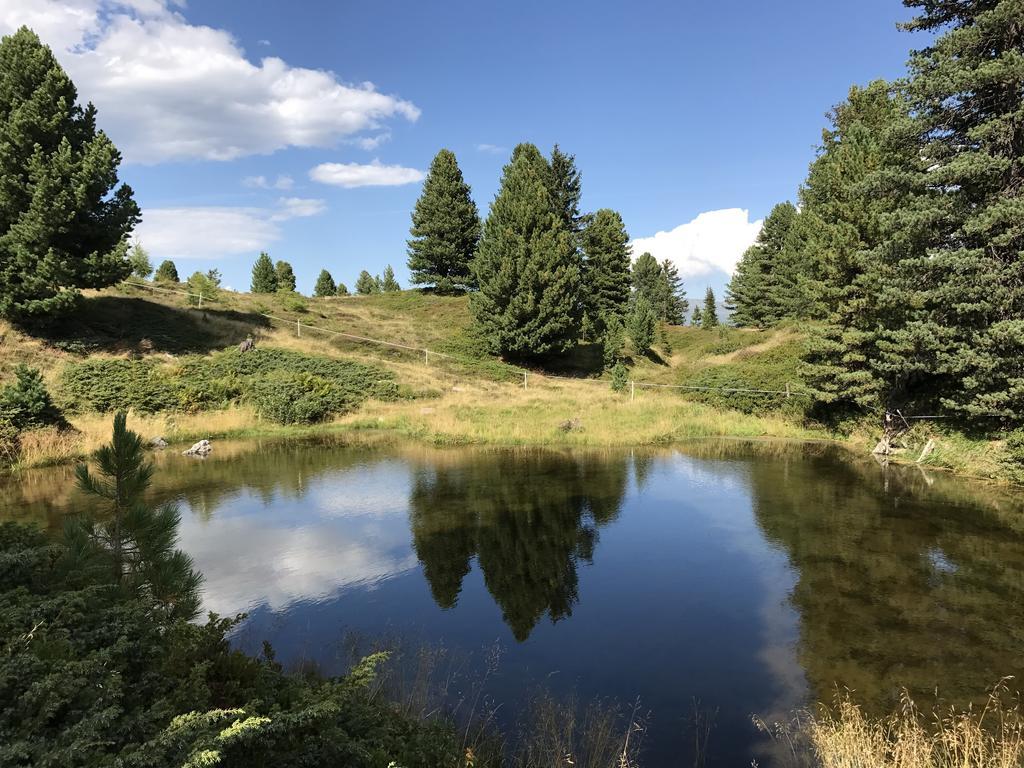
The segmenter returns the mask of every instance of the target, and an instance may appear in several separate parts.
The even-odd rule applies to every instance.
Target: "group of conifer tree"
[[[807,375],[820,400],[872,410],[884,408],[934,411],[985,424],[1020,423],[1024,415],[1024,7],[1019,0],[904,0],[920,14],[903,28],[935,34],[930,45],[911,54],[907,79],[851,88],[847,99],[833,110],[819,151],[799,192],[799,208],[787,202],[773,208],[755,245],[745,253],[728,288],[733,323],[767,327],[791,318],[818,320],[807,357]]]
[[[620,214],[608,208],[589,214],[581,213],[581,176],[573,157],[556,146],[548,159],[533,144],[523,143],[514,149],[485,222],[481,221],[453,152],[443,148],[434,159],[413,213],[407,260],[413,284],[431,286],[438,293],[469,291],[472,314],[493,352],[515,358],[533,358],[563,352],[583,340],[604,343],[606,361],[610,366],[620,357],[627,332],[640,354],[650,350],[659,323],[683,324],[688,306],[678,272],[670,262],[659,264],[645,253],[631,270],[630,240]]]
[[[252,269],[251,292],[264,294],[282,292],[291,293],[296,291],[296,278],[290,263],[280,260],[274,263],[266,252],[261,252]],[[381,276],[374,276],[365,270],[361,272],[355,285],[357,294],[364,295],[393,292],[401,290],[392,267],[388,265]],[[336,283],[328,269],[322,269],[315,284],[314,297],[350,296],[349,288],[343,283]]]

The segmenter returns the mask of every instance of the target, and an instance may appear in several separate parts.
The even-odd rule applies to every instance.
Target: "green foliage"
[[[1005,441],[1005,457],[1004,462],[1009,471],[1011,479],[1017,482],[1024,482],[1024,429],[1018,429],[1008,434]]]
[[[59,410],[54,404],[45,386],[40,371],[19,363],[15,370],[15,381],[0,388],[0,420],[20,431],[50,425],[62,425],[66,422]]]
[[[619,213],[609,209],[601,209],[594,214],[582,232],[582,238],[584,259],[583,266],[584,300],[586,316],[593,324],[596,335],[600,338],[605,334],[607,321],[614,317],[621,319],[627,314],[631,286],[629,237]]]
[[[665,325],[659,325],[658,332],[658,340],[662,350],[667,357],[671,357],[673,350],[672,344],[665,327]]]
[[[610,384],[613,391],[622,392],[626,389],[629,383],[628,378],[628,368],[620,361],[615,363],[611,370],[611,377]]]
[[[131,267],[131,274],[141,279],[147,279],[153,272],[153,267],[147,252],[140,243],[135,243],[129,251],[127,257]]]
[[[642,355],[649,352],[654,342],[658,320],[653,307],[645,295],[639,294],[636,299],[627,323],[627,330],[636,352]]]
[[[0,467],[15,465],[20,454],[20,431],[16,425],[3,415],[0,415]]]
[[[297,286],[296,277],[292,267],[288,261],[278,260],[275,264],[274,269],[276,277],[276,292],[295,292]]]
[[[731,320],[735,325],[765,327],[774,325],[786,318],[807,316],[806,285],[810,271],[810,265],[796,235],[798,212],[795,206],[788,201],[775,206],[766,218],[755,243],[743,255],[726,290],[726,303],[732,309]]]
[[[670,325],[680,326],[685,324],[686,315],[689,309],[689,302],[686,298],[685,290],[678,269],[671,260],[666,259],[661,262],[662,276],[665,283],[666,303],[662,319]]]
[[[159,266],[155,274],[154,279],[159,282],[175,283],[179,283],[179,276],[175,264],[170,260],[164,260]]]
[[[626,329],[622,320],[617,315],[605,322],[605,331],[602,341],[602,355],[605,369],[611,368],[622,359],[625,342]]]
[[[733,362],[707,367],[680,383],[697,386],[780,391],[785,392],[787,382],[793,391],[806,391],[800,375],[803,346],[802,341],[792,341],[755,355],[738,355]],[[774,395],[758,393],[709,391],[687,393],[686,397],[710,404],[720,408],[729,408],[752,414],[762,414],[779,411],[801,418],[813,403],[809,397],[792,397],[787,399],[784,394]],[[715,333],[727,333],[728,329],[720,327]],[[721,342],[728,342],[724,336]]]
[[[152,509],[144,504],[143,497],[151,483],[154,467],[146,460],[142,437],[126,428],[126,413],[122,411],[114,415],[112,440],[95,453],[96,469],[95,474],[84,464],[75,468],[78,489],[107,503],[109,514],[101,518],[88,517],[68,522],[65,528],[67,568],[79,574],[98,569],[113,574],[113,581],[135,596],[151,599],[159,612],[173,618],[191,620],[198,614],[200,577],[192,568],[191,558],[176,548],[180,512],[172,502]]]
[[[691,315],[691,326],[696,327],[702,327],[702,317],[701,308],[698,304],[697,306],[695,306]]]
[[[571,233],[575,242],[579,243],[579,236],[588,222],[589,217],[581,214],[580,205],[582,192],[581,183],[581,174],[575,165],[575,156],[563,152],[556,143],[552,150],[549,166],[549,188],[553,210],[563,223],[567,231]]]
[[[329,297],[340,293],[339,288],[336,284],[332,276],[328,270],[322,269],[316,281],[314,292],[314,296],[319,297]]]
[[[0,40],[0,182],[0,317],[22,322],[40,322],[68,312],[76,306],[80,288],[100,288],[117,283],[132,273],[127,256],[129,233],[141,217],[129,186],[118,185],[117,172],[121,156],[107,136],[96,128],[97,109],[78,105],[76,88],[46,45],[26,26],[16,32]]]
[[[457,290],[475,287],[475,282],[470,266],[480,237],[481,225],[477,208],[470,195],[470,186],[466,184],[454,154],[443,148],[434,158],[412,215],[411,238],[408,242],[408,264],[413,285],[434,285],[438,293],[450,293]]]
[[[349,296],[350,294],[349,290],[344,283],[338,283],[337,288],[337,296]]]
[[[383,278],[380,283],[381,291],[385,293],[397,292],[401,290],[401,287],[395,278],[394,271],[389,264],[385,269],[383,274]]]
[[[212,271],[205,273],[197,271],[190,276],[186,282],[186,286],[189,293],[194,295],[188,296],[189,305],[198,306],[200,302],[200,295],[204,302],[215,301],[219,294],[219,274],[211,274],[216,271]]]
[[[266,252],[261,252],[253,267],[251,285],[250,289],[253,294],[271,294],[277,292],[279,285],[277,272],[272,261]]]
[[[530,144],[521,144],[514,150],[511,162],[504,169],[500,188],[490,209],[473,267],[480,290],[471,295],[471,309],[493,352],[525,358],[566,351],[577,339],[582,307],[579,301],[581,274],[577,247],[561,216],[555,212],[550,190],[550,167],[536,147]]]
[[[716,328],[719,324],[717,313],[716,300],[712,288],[709,286],[706,291],[703,309],[700,315],[701,327],[705,329]]]
[[[62,399],[68,409],[105,412],[130,409],[141,412],[173,410],[195,411],[225,407],[236,402],[252,402],[259,411],[266,405],[266,416],[273,419],[286,411],[271,405],[273,395],[293,385],[295,398],[306,398],[299,410],[289,412],[287,424],[296,421],[295,413],[306,412],[314,422],[350,410],[369,397],[392,399],[398,395],[393,375],[381,369],[353,362],[303,354],[281,349],[259,347],[244,354],[232,349],[206,357],[185,358],[178,366],[161,365],[147,360],[95,359],[68,365],[62,373]],[[318,386],[325,383],[328,392],[321,397]],[[272,380],[272,386],[260,387],[261,379]],[[325,404],[319,411],[311,405],[312,400]]]
[[[365,270],[362,270],[357,279],[356,286],[356,290],[359,295],[370,295],[380,293],[381,289],[380,281]]]
[[[288,292],[281,290],[277,295],[280,306],[287,311],[297,313],[304,313],[308,311],[308,307],[307,303],[302,295],[295,292]]]

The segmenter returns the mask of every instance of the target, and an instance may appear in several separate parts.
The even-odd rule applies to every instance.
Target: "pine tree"
[[[624,318],[628,310],[631,283],[629,238],[620,215],[611,209],[601,209],[594,214],[583,231],[582,236],[584,259],[584,280],[585,292],[584,301],[586,316],[598,337],[603,336],[609,320],[613,317]]]
[[[131,274],[141,279],[146,280],[153,272],[153,267],[147,252],[139,242],[133,245],[128,254],[128,259],[132,270]]]
[[[654,308],[646,296],[641,294],[637,296],[627,322],[627,330],[635,350],[641,355],[649,353],[655,340],[658,319]]]
[[[625,328],[623,319],[615,315],[606,323],[606,327],[602,342],[602,350],[604,369],[610,369],[621,362],[625,343]]]
[[[206,273],[197,271],[186,280],[186,288],[189,293],[188,304],[195,306],[199,306],[201,302],[216,301],[219,295],[219,272],[212,270]]]
[[[510,162],[504,169],[500,188],[491,207],[473,267],[480,289],[471,296],[471,309],[492,351],[517,357],[532,357],[567,350],[577,340],[581,313],[580,301],[581,273],[573,238],[562,219],[554,213],[549,184],[551,168],[536,147],[530,144],[520,144],[514,151]]]
[[[661,266],[650,253],[646,252],[638,257],[632,268],[633,287],[636,295],[645,297],[654,309],[657,316],[663,319],[667,313],[668,299],[668,288]]]
[[[665,282],[665,291],[667,299],[663,320],[671,325],[684,325],[689,306],[682,280],[679,275],[678,269],[670,259],[664,259],[661,264],[663,278]]]
[[[337,295],[342,297],[351,295],[347,286],[343,283],[338,283],[337,288]]]
[[[254,294],[266,294],[275,293],[278,289],[278,277],[272,261],[266,252],[261,252],[253,267],[251,285],[250,291]]]
[[[77,302],[80,288],[103,288],[126,278],[133,268],[126,258],[129,234],[141,218],[129,186],[118,184],[117,171],[122,157],[107,136],[96,128],[97,111],[92,105],[78,106],[76,88],[46,45],[26,26],[0,41],[0,260],[0,316],[21,322],[43,321],[69,311]]]
[[[434,158],[412,215],[411,238],[408,242],[408,265],[413,285],[434,285],[438,294],[476,287],[470,266],[480,237],[481,225],[477,207],[470,195],[470,186],[466,184],[454,154],[443,148]]]
[[[801,263],[802,252],[798,255],[790,238],[798,212],[793,203],[785,202],[775,206],[766,218],[755,243],[743,254],[726,291],[726,303],[733,308],[732,322],[736,325],[765,327],[777,324],[782,318],[795,316],[801,312],[800,292],[806,280]]]
[[[175,283],[179,282],[179,276],[175,264],[170,260],[164,260],[158,267],[154,276],[154,281],[163,282]]]
[[[295,275],[292,267],[289,262],[283,260],[279,260],[274,264],[274,269],[276,277],[277,291],[288,292],[295,292],[297,284]]]
[[[581,214],[580,205],[582,191],[581,184],[581,174],[575,165],[575,156],[564,153],[556,143],[552,151],[549,164],[550,172],[550,188],[553,209],[563,222],[566,229],[574,235],[574,240],[578,243],[578,237],[588,223],[589,217]]]
[[[317,297],[330,297],[336,295],[338,289],[333,278],[328,270],[322,269],[315,284],[314,295]]]
[[[382,292],[397,292],[401,290],[401,287],[395,278],[394,271],[390,265],[387,265],[383,274],[383,278],[380,282],[380,287]]]
[[[884,81],[875,81],[865,88],[851,88],[848,99],[831,112],[831,127],[823,133],[823,143],[801,193],[801,219],[809,233],[805,246],[813,255],[812,298],[825,322],[812,330],[806,360],[805,379],[819,401],[856,403],[863,409],[905,406],[916,382],[933,378],[922,369],[922,350],[906,331],[916,313],[911,300],[913,277],[907,271],[921,254],[933,219],[913,211],[928,199],[916,193],[925,176],[906,101]]]
[[[380,288],[379,281],[366,270],[362,270],[359,275],[356,282],[356,290],[359,295],[368,295],[380,293]]]
[[[690,323],[692,327],[702,327],[701,309],[700,305],[694,305],[693,311],[691,315],[691,319]]]
[[[706,291],[703,308],[700,316],[701,326],[706,329],[717,327],[719,323],[717,312],[715,295],[710,285]]]
[[[1021,109],[1024,102],[1024,9],[1018,0],[905,0],[905,4],[921,12],[906,28],[942,34],[930,46],[912,54],[908,91],[923,147],[928,188],[923,198],[930,204],[922,211],[934,224],[927,256],[916,261],[909,302],[923,305],[922,321],[909,326],[901,341],[916,352],[922,369],[933,357],[935,370],[927,385],[937,388],[944,406],[967,417],[995,413],[1012,423],[1024,421],[1024,382],[1020,362],[1024,357],[1024,128]]]

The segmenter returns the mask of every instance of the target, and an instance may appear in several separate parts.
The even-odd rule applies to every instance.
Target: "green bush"
[[[788,382],[793,391],[804,390],[800,376],[802,345],[798,342],[791,342],[759,354],[740,358],[730,363],[707,367],[680,384],[717,388],[784,391]],[[802,417],[812,404],[811,398],[795,396],[788,398],[783,394],[765,394],[761,392],[727,392],[719,390],[688,392],[686,396],[718,407],[733,409],[752,414],[780,412]]]
[[[619,392],[623,392],[626,388],[628,384],[628,372],[626,366],[620,361],[614,365],[611,371],[611,387],[613,391]]]
[[[17,431],[43,426],[64,424],[64,418],[53,402],[45,386],[40,371],[20,363],[15,370],[15,381],[0,389],[0,419],[10,423]]]
[[[1008,434],[1005,443],[1006,455],[1005,453],[1004,463],[1007,467],[1011,478],[1016,482],[1024,482],[1024,429],[1018,429]]]
[[[61,382],[63,403],[66,410],[108,412],[116,410],[132,410],[143,413],[151,413],[178,407],[178,388],[163,369],[152,361],[116,359],[95,359],[69,365],[62,371]]]
[[[261,347],[245,353],[232,349],[206,357],[185,358],[176,366],[147,361],[134,361],[119,359],[96,359],[66,366],[61,378],[63,403],[67,409],[105,411],[132,409],[139,412],[176,410],[192,412],[225,407],[243,401],[250,402],[263,416],[286,424],[315,422],[351,410],[368,398],[395,400],[403,394],[389,371],[355,362],[302,354],[294,351]]]

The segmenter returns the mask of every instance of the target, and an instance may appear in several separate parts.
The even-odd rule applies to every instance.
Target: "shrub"
[[[620,361],[615,364],[611,371],[611,387],[613,391],[619,392],[623,392],[626,388],[628,384],[628,371],[625,365]]]
[[[12,465],[17,461],[20,450],[19,431],[13,422],[5,417],[0,416],[0,466]]]
[[[280,300],[280,304],[282,308],[289,312],[304,313],[308,311],[308,307],[306,302],[300,294],[294,292],[280,291],[278,294]]]
[[[802,389],[800,374],[802,345],[798,342],[791,342],[754,356],[741,357],[730,363],[708,367],[701,371],[694,377],[681,383],[692,385],[717,388],[784,391],[788,382],[796,392]],[[712,390],[688,393],[687,397],[711,404],[717,407],[734,409],[753,414],[780,411],[801,417],[813,403],[810,398],[797,396],[788,398],[783,394],[765,394],[761,392],[730,392]]]
[[[8,422],[18,430],[22,430],[49,425],[63,425],[65,421],[59,410],[54,404],[38,370],[20,363],[15,370],[15,381],[0,389],[0,418]]]
[[[321,377],[306,373],[277,371],[265,377],[255,380],[248,393],[247,397],[261,416],[282,424],[313,423],[322,421],[333,413],[345,410],[347,404],[344,393],[332,386],[331,382]]]
[[[62,371],[61,382],[63,402],[66,409],[73,411],[87,410],[105,412],[131,409],[144,414],[175,408],[178,404],[177,387],[152,361],[136,361],[120,359],[95,359],[69,365]]]
[[[1016,482],[1024,482],[1024,429],[1018,429],[1008,434],[1005,443],[1006,455],[1005,453],[1004,463],[1007,467],[1011,478]]]

